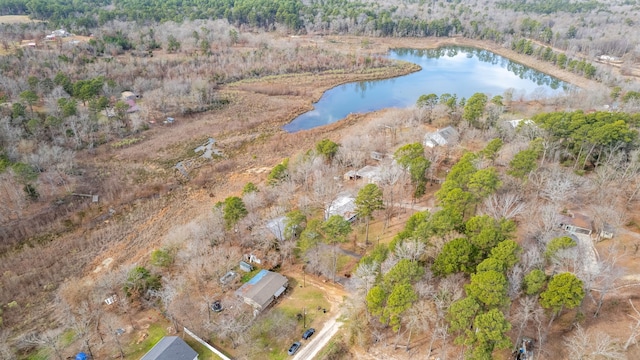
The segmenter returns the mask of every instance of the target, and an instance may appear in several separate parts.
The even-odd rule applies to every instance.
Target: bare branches
[[[497,194],[495,192],[485,199],[481,211],[481,213],[491,216],[497,219],[503,218],[507,219],[511,219],[516,217],[523,213],[527,208],[526,204],[524,203],[521,195],[514,192],[507,193]]]
[[[572,336],[567,339],[565,343],[569,352],[569,358],[575,359],[590,358],[618,359],[622,360],[627,358],[622,349],[617,344],[617,339],[613,339],[606,333],[599,331],[595,332],[586,330],[578,324]]]
[[[629,302],[636,315],[627,315],[637,322],[633,325],[629,325],[631,330],[629,336],[622,349],[626,351],[631,344],[636,343],[636,339],[640,334],[640,312],[636,308],[631,300],[632,299],[628,299]]]
[[[26,335],[22,338],[20,342],[24,345],[33,345],[53,350],[55,355],[58,360],[63,360],[63,358],[60,347],[59,343],[62,335],[62,329],[55,329],[51,330],[47,330],[42,332],[34,332]]]

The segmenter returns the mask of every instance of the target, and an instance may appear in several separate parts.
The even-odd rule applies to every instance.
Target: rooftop
[[[278,297],[286,288],[288,284],[288,279],[283,275],[263,269],[259,272],[251,279],[236,291],[236,295],[242,296],[246,301],[251,299],[251,303],[261,309],[269,305],[274,297]]]
[[[141,360],[192,360],[197,359],[198,355],[184,340],[176,336],[166,336],[159,341],[154,347],[141,358]]]
[[[430,146],[428,147],[433,147],[437,145],[443,146],[455,141],[458,136],[458,132],[451,126],[446,127],[438,130],[434,132],[428,133],[425,136],[425,145]]]
[[[326,219],[334,215],[338,215],[343,216],[346,220],[350,220],[355,218],[355,198],[348,194],[344,194],[338,196],[335,200],[331,202],[326,212]]]

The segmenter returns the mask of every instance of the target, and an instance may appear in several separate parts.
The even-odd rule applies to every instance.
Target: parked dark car
[[[288,355],[294,355],[297,351],[300,348],[301,344],[300,342],[294,342],[291,346],[288,351]]]
[[[313,328],[309,328],[303,333],[302,338],[302,339],[306,340],[310,338],[315,332],[315,329]]]

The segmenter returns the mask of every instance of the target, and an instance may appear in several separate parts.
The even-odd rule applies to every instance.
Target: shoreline
[[[583,76],[561,69],[550,63],[540,61],[527,55],[520,54],[512,50],[488,41],[469,39],[461,37],[435,38],[434,37],[416,38],[377,38],[350,36],[327,36],[326,38],[334,44],[341,43],[352,47],[357,46],[361,47],[363,43],[367,43],[368,49],[360,49],[363,50],[368,50],[372,53],[385,53],[394,48],[434,49],[445,46],[466,46],[486,50],[536,70],[583,89],[591,89],[598,86],[607,86],[597,81],[584,78]]]

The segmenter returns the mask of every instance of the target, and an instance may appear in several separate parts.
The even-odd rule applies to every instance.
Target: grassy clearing
[[[283,360],[289,358],[287,351],[294,341],[300,340],[305,328],[313,327],[320,328],[323,320],[330,316],[329,312],[325,313],[321,309],[329,309],[330,305],[322,290],[308,283],[306,287],[302,287],[302,282],[290,278],[290,289],[288,294],[277,304],[263,314],[251,328],[252,349],[250,357],[255,358],[275,360]]]
[[[50,359],[51,356],[49,352],[45,349],[40,349],[39,351],[34,354],[32,354],[25,358],[27,360],[46,360]]]
[[[217,360],[222,359],[216,355],[211,351],[203,345],[194,339],[189,336],[185,336],[184,339],[187,344],[199,354],[198,360]]]
[[[270,310],[259,319],[252,327],[250,331],[253,339],[252,352],[259,356],[251,356],[251,358],[267,358],[273,360],[281,360],[287,357],[287,349],[301,331],[301,327],[298,323],[295,315],[279,307]]]
[[[292,290],[289,296],[283,300],[277,307],[290,316],[297,318],[297,314],[303,314],[306,308],[306,314],[305,319],[299,321],[300,330],[302,330],[303,322],[306,322],[306,327],[319,326],[323,318],[327,318],[329,315],[324,313],[321,309],[330,309],[330,304],[324,296],[323,291],[307,283],[305,287],[299,287],[303,284],[297,283],[291,285]]]
[[[63,347],[66,347],[70,345],[75,340],[76,334],[74,330],[70,329],[68,329],[62,334],[61,341]]]
[[[2,15],[4,16],[0,16],[0,24],[15,24],[22,23],[41,22],[38,20],[34,20],[30,19],[27,15]]]
[[[124,350],[127,355],[127,359],[139,359],[145,354],[158,342],[165,336],[167,335],[166,329],[168,324],[164,323],[155,323],[150,325],[146,332],[148,335],[143,341],[137,344],[135,340],[127,346],[126,346]]]
[[[135,144],[143,140],[145,138],[141,137],[133,137],[131,138],[127,138],[111,144],[111,146],[115,149],[123,148],[124,147]]]
[[[262,270],[262,269],[255,268],[253,271],[246,273],[243,274],[241,278],[241,281],[243,284],[247,282],[253,278],[256,274]]]

